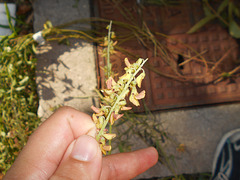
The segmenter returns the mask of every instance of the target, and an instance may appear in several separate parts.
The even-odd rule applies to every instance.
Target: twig
[[[210,9],[216,16],[217,17],[227,26],[229,26],[229,23],[222,18],[219,14],[219,13],[216,12],[214,8],[212,8],[212,6],[207,2],[209,1],[205,1],[206,4]]]
[[[111,40],[111,33],[112,21],[110,21],[110,23],[108,27],[108,39],[107,54],[107,78],[108,80],[111,74],[111,69],[110,54]]]
[[[219,59],[211,69],[210,72],[213,72],[220,64],[224,59],[225,61],[225,59],[234,48],[235,48],[237,47],[233,47],[231,48]]]
[[[231,71],[227,73],[229,76],[233,75],[235,73],[240,70],[240,66],[238,66]],[[224,79],[224,77],[220,76],[222,77],[220,77],[216,80],[212,83],[214,84],[217,84],[218,83]]]

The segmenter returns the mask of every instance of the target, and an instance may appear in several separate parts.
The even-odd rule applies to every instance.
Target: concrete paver
[[[72,106],[85,113],[89,113],[91,105],[95,102],[94,98],[95,94],[95,90],[97,82],[96,81],[94,57],[94,48],[92,44],[86,42],[80,41],[72,40],[70,46],[60,45],[55,42],[43,46],[38,49],[37,81],[38,87],[39,100],[39,104],[38,115],[44,119],[48,117],[57,106],[62,105]]]
[[[168,141],[162,144],[168,155],[174,155],[175,164],[173,166],[177,174],[181,174],[183,173],[187,174],[207,172],[211,172],[212,168],[212,163],[216,147],[218,143],[221,139],[223,135],[233,129],[240,128],[240,103],[233,103],[235,104],[230,104],[210,106],[204,107],[186,108],[177,110],[173,110],[166,112],[157,113],[155,114],[158,120],[162,122],[163,128],[173,139],[174,143]],[[161,164],[157,175],[169,176],[171,173],[168,171],[162,170]],[[180,152],[176,150],[179,144],[184,144],[185,148],[185,152]]]
[[[53,109],[60,105],[66,105],[75,107],[77,109],[87,113],[89,112],[89,107],[94,103],[94,91],[97,85],[95,67],[94,46],[90,43],[80,40],[70,40],[70,45],[68,46],[59,44],[55,42],[48,43],[38,48],[37,79],[37,83],[39,98],[39,106],[38,115],[44,120],[51,114]],[[54,26],[69,22],[81,18],[90,18],[89,4],[88,0],[75,1],[75,0],[64,1],[54,0],[50,1],[46,0],[36,0],[33,5],[34,7],[34,29],[36,32],[41,30],[44,24],[47,20],[51,21]],[[90,27],[85,25],[81,28],[88,28]],[[73,27],[68,27],[72,29]]]

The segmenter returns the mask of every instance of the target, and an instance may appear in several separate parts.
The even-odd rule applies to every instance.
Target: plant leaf
[[[28,115],[34,117],[36,116],[36,114],[32,112],[27,112]]]
[[[217,16],[213,14],[213,15],[208,16],[202,19],[193,26],[187,33],[190,34],[195,32],[205,25],[206,24],[212,20]]]
[[[13,33],[14,34],[16,35],[16,31],[12,23],[11,16],[9,10],[9,9],[6,3],[5,4],[5,9],[8,21],[9,27]]]
[[[229,2],[229,0],[224,0],[219,6],[217,10],[218,13],[220,14],[227,6]]]
[[[229,23],[229,31],[230,35],[234,37],[235,38],[240,38],[240,28],[238,24],[233,20],[232,19]]]
[[[28,82],[29,78],[28,76],[24,77],[19,83],[20,85],[24,85]]]
[[[0,89],[0,97],[2,97],[4,95],[5,91],[4,89]]]
[[[1,25],[0,23],[0,27],[3,28],[9,29],[10,28],[9,25]]]
[[[239,18],[240,18],[240,9],[239,11],[238,7],[234,6],[233,9],[234,14]]]
[[[16,91],[20,91],[26,88],[24,87],[26,86],[23,86],[15,88]]]
[[[211,10],[206,4],[205,2],[203,5],[203,7],[204,13],[206,17],[209,16],[213,15],[212,14]]]
[[[230,2],[228,6],[228,18],[230,22],[233,20],[233,8],[234,6],[232,2]]]

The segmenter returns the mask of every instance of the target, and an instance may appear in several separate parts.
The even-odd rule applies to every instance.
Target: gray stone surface
[[[194,173],[207,172],[211,171],[213,155],[217,144],[223,135],[230,130],[240,127],[240,104],[230,104],[191,108],[187,108],[176,110],[156,112],[154,114],[163,127],[163,130],[169,134],[173,141],[166,140],[162,145],[165,151],[169,156],[173,155],[175,161],[172,165],[177,174],[188,173]],[[39,114],[43,119],[47,117],[52,113],[51,109],[59,105],[69,105],[87,113],[90,111],[90,107],[94,102],[94,90],[96,86],[96,77],[95,66],[94,47],[89,43],[77,40],[72,40],[70,46],[60,45],[56,43],[46,44],[39,47],[37,71],[37,75],[38,91],[40,99],[39,108]],[[56,25],[76,19],[89,17],[89,0],[80,1],[70,0],[71,1],[57,0],[48,1],[46,0],[36,0],[34,3],[34,11],[35,19],[34,26],[36,31],[40,30],[43,23],[47,20],[51,21]],[[141,178],[158,177],[168,176],[173,174],[163,165],[159,163],[145,173],[135,179]],[[139,149],[148,146],[137,136],[133,135],[131,140],[134,144],[132,149]],[[176,150],[179,144],[184,144],[185,148],[185,152],[180,152]],[[77,1],[80,4],[76,7],[74,6]],[[89,97],[87,98],[78,98],[80,97]]]
[[[35,0],[33,5],[34,11],[34,30],[35,32],[39,31],[43,29],[43,24],[48,20],[52,22],[53,26],[61,25],[65,23],[66,23],[79,19],[89,18],[90,16],[90,9],[89,0]],[[76,27],[76,25],[70,28],[80,28],[78,27],[84,28],[84,27],[88,28],[90,27],[85,25],[87,24],[78,24]]]
[[[86,42],[82,41],[72,40],[70,46],[62,45],[57,44],[56,42],[52,42],[51,44],[47,44],[38,48],[38,52],[37,77],[37,83],[39,98],[39,105],[38,114],[43,120],[49,116],[53,111],[56,107],[65,105],[74,107],[79,110],[86,113],[90,112],[90,106],[95,102],[94,98],[95,94],[95,89],[97,84],[96,80],[95,65],[94,55],[93,51],[94,49],[92,45]]]
[[[38,47],[37,78],[37,85],[39,97],[39,106],[38,115],[44,120],[51,114],[56,107],[64,105],[72,106],[79,110],[88,113],[91,105],[95,102],[94,99],[95,94],[94,91],[97,85],[95,67],[94,46],[90,43],[79,40],[70,40],[70,46],[65,45],[61,45],[56,42],[52,42]],[[67,1],[63,0],[36,0],[34,3],[34,28],[36,32],[42,29],[43,25],[47,20],[51,21],[53,25],[58,25],[69,22],[73,20],[90,17],[90,8],[88,0],[80,0],[82,1],[70,0]]]
[[[155,115],[162,124],[164,130],[169,134],[173,141],[167,141],[164,143],[162,143],[163,147],[168,155],[174,155],[175,166],[173,162],[172,166],[177,174],[181,174],[186,173],[188,174],[206,172],[211,172],[212,168],[212,162],[216,147],[218,143],[221,139],[224,134],[232,130],[240,127],[240,106],[239,102],[234,104],[216,105],[214,106],[200,107],[176,110],[173,110],[166,112],[155,113]],[[168,176],[172,174],[167,168],[160,164],[158,164],[151,169],[151,174],[158,177],[161,176]],[[185,152],[180,152],[176,150],[179,144],[184,144],[185,148]]]

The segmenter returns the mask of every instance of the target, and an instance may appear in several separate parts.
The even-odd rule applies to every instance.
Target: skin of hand
[[[29,138],[27,143],[12,166],[8,171],[3,179],[6,180],[45,180],[49,179],[53,180],[58,179],[76,179],[93,180],[102,179],[100,180],[115,179],[124,180],[133,178],[145,171],[157,163],[158,159],[158,154],[155,148],[152,147],[132,152],[116,154],[103,157],[98,143],[95,139],[96,128],[90,116],[69,107],[63,107],[59,109],[45,121],[38,128]]]

